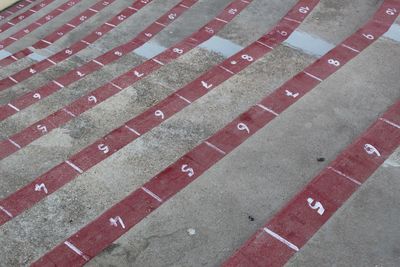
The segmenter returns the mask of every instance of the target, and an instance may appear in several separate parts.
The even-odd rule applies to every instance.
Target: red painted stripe
[[[32,65],[20,71],[13,75],[4,79],[0,80],[0,91],[10,88],[16,84],[25,80],[49,68],[54,65],[63,61],[74,55],[99,39],[124,21],[128,18],[136,13],[145,6],[154,0],[136,0],[131,6],[124,9],[117,15],[105,23],[100,26],[95,30],[79,41],[75,43],[70,47],[65,49],[46,59]],[[71,24],[70,25],[66,24],[69,27],[74,29],[75,25]]]
[[[71,25],[78,26],[82,24],[92,17],[96,15],[98,11],[100,11],[115,1],[116,0],[102,0],[92,6],[84,11],[80,14],[67,23]],[[74,29],[74,28],[70,27],[66,23],[53,32],[32,45],[35,49],[42,49],[47,47],[51,44],[58,40]],[[25,57],[35,52],[28,48],[26,48],[9,56],[1,60],[0,61],[0,67],[4,67],[9,65],[16,61]],[[66,10],[73,6],[69,6]],[[15,35],[14,37],[18,39]],[[34,25],[38,26],[37,24]]]
[[[11,28],[17,24],[21,22],[40,10],[42,9],[54,1],[55,0],[44,0],[39,4],[35,5],[31,8],[17,16],[12,19],[4,24],[0,26],[0,33],[2,33]],[[0,44],[0,49],[4,49],[3,48]]]
[[[74,6],[82,0],[71,0],[59,6],[34,22],[30,24],[26,27],[25,28],[20,30],[6,38],[1,41],[0,42],[0,47],[6,48],[12,44],[38,28],[53,20],[55,18]]]
[[[34,0],[26,0],[19,2],[1,12],[0,13],[0,22],[13,15],[20,10],[24,8],[34,2]]]
[[[148,114],[145,112],[126,124],[116,129],[101,139],[72,156],[64,163],[60,164],[32,182],[36,185],[37,184],[45,183],[49,194],[55,191],[69,181],[75,178],[77,173],[81,173],[87,170],[136,139],[140,135],[135,129],[129,126],[138,119],[142,124],[137,126],[142,126],[146,123],[151,122],[158,124],[162,121],[152,113],[150,118],[139,119]],[[24,187],[0,201],[0,205],[10,211],[15,216],[37,203],[41,198],[45,198],[47,194],[42,194],[32,190],[32,184]],[[32,133],[26,135],[22,135],[20,139],[14,140],[7,140],[13,145],[18,144],[24,144],[30,141],[24,138],[34,138],[54,128],[55,125],[59,125],[68,120],[71,115],[62,110],[60,110],[48,118],[47,125],[36,124],[34,128],[28,128],[27,131]],[[180,43],[187,44],[191,39],[191,48],[208,39],[222,29],[227,24],[221,22],[216,19],[213,19],[198,31]],[[187,103],[176,95],[173,95],[154,107],[163,108],[165,119],[187,106]],[[119,82],[119,85],[108,84],[99,88],[96,95],[97,101],[101,101],[101,97],[118,92],[116,86],[126,87],[130,84],[124,84],[127,75],[125,74],[113,82]],[[226,20],[229,22],[252,2],[250,1],[235,0],[223,10],[219,16],[229,12],[230,18]],[[158,63],[150,60],[151,67],[158,68]],[[71,112],[77,112],[79,105],[74,108],[67,109]],[[0,225],[12,218],[4,219],[0,218]],[[173,60],[178,53],[173,53],[169,61]],[[66,167],[74,172],[64,172]],[[193,38],[199,40],[194,43]],[[47,179],[53,181],[48,184]],[[164,56],[162,60],[168,60]],[[234,13],[230,10],[236,10]],[[181,46],[174,46],[181,48]]]
[[[81,251],[82,255],[73,254],[66,248],[65,243],[59,245],[32,265],[39,266],[43,264],[53,264],[57,261],[62,263],[77,262],[81,265],[95,256],[115,240],[125,233],[151,212],[197,178],[227,154],[264,126],[276,116],[262,106],[253,106],[246,112],[201,144],[182,157],[176,162],[154,177],[141,188],[135,191],[126,198],[109,209],[99,217],[66,240]],[[250,246],[245,246],[244,250],[237,254],[226,266],[281,266],[286,261],[285,257],[291,256],[298,247],[294,244],[305,243],[304,236],[311,235],[313,230],[321,225],[326,219],[322,218],[304,204],[311,198],[310,205],[316,208],[316,201],[326,201],[326,215],[331,214],[334,209],[348,198],[352,191],[356,188],[356,184],[342,177],[335,177],[329,172],[329,179],[323,182],[324,186],[319,186],[322,180],[318,179],[304,193],[298,196],[299,204],[293,205],[282,213],[280,220],[274,224],[268,224],[269,230],[287,234],[283,236],[289,238],[296,235],[298,243],[285,244],[268,234],[259,231],[253,238]],[[356,153],[367,153],[362,149],[367,144],[371,144],[379,148],[382,157],[370,156],[377,166],[393,151],[400,141],[400,130],[386,122],[378,121],[367,134],[363,135],[356,144]],[[400,118],[399,102],[388,112],[381,117],[385,118]],[[303,215],[298,221],[308,223],[306,227],[299,223],[294,223],[289,219],[283,219],[299,215],[299,211],[303,211]],[[335,199],[327,196],[333,192],[337,193]],[[303,231],[293,232],[301,227]],[[383,22],[382,27],[389,28]],[[269,252],[270,257],[264,256]],[[86,260],[81,260],[83,255]],[[339,52],[336,56],[342,56]],[[349,159],[354,161],[354,157]],[[317,60],[316,64],[320,64]]]
[[[85,227],[37,261],[32,266],[50,265],[59,263],[68,264],[72,262],[80,266],[95,256],[163,203],[190,183],[223,157],[226,153],[207,143],[202,143],[190,152],[148,182],[141,188],[135,191],[123,200],[112,207],[91,223]],[[70,160],[81,167],[83,171],[91,167],[93,162],[93,156],[95,161],[101,160],[105,156],[98,152],[99,147],[102,151],[107,146],[109,152],[118,150],[124,142],[129,142],[137,137],[133,134],[126,134],[130,130],[126,127],[121,127],[99,141]],[[172,95],[156,107],[162,107],[163,114],[167,117],[189,104],[176,95]],[[142,123],[138,129],[144,130],[149,128],[155,119],[160,120],[151,109],[147,118],[137,119]],[[298,10],[303,6],[308,6],[310,12],[319,1],[302,0],[292,10]],[[268,34],[271,38],[278,37],[275,32],[282,29],[282,24],[288,26],[283,20]],[[246,47],[239,55],[246,51],[254,58],[258,57],[259,47],[255,47],[253,51]],[[73,256],[64,243],[72,244],[81,252]],[[260,110],[254,110],[254,114],[249,116],[259,117]],[[284,40],[275,40],[274,45]],[[255,120],[260,124],[263,120]],[[242,65],[244,69],[248,63]],[[262,115],[267,113],[261,110]],[[264,54],[271,50],[267,49]],[[238,58],[235,56],[229,59]]]

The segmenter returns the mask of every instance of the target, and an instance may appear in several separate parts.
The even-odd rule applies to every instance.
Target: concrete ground
[[[388,37],[383,37],[210,169],[199,178],[147,217],[90,262],[87,266],[218,266],[226,259],[374,121],[392,104],[400,98],[400,44]],[[287,42],[162,124],[91,169],[16,218],[0,227],[0,266],[15,266],[28,265],[81,228],[197,145],[294,75],[316,60],[319,52],[306,50],[307,44],[305,39],[295,43]],[[209,46],[196,48],[153,74],[10,156],[0,161],[0,199],[4,198],[131,118],[147,109],[227,57]],[[289,262],[287,266],[400,266],[400,194],[400,150],[398,150],[351,198]],[[64,62],[8,90],[0,92],[1,105],[52,80],[73,68],[132,38],[178,2],[178,0],[154,0],[151,4],[116,28],[98,42]],[[333,47],[362,26],[378,8],[382,0],[322,0],[297,31]],[[1,139],[7,138],[147,59],[140,54],[133,52],[128,55],[0,123]],[[236,48],[245,47],[268,31],[298,1],[292,0],[255,1],[217,35]],[[168,47],[188,36],[218,14],[231,0],[201,0],[150,42],[159,47]],[[122,0],[114,3],[44,51],[36,51],[46,56],[69,46],[129,5],[132,1]],[[97,1],[86,0],[51,23],[30,34],[7,49],[11,53],[29,46]],[[27,58],[1,69],[0,79],[35,63],[33,59]],[[27,25],[65,1],[58,0],[23,22]],[[0,41],[24,25],[20,25],[0,35]]]

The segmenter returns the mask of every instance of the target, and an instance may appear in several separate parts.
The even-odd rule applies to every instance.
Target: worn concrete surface
[[[384,38],[373,45],[284,113],[136,226],[88,264],[92,266],[217,266],[228,257],[327,164],[387,108],[400,97],[399,74],[400,43]],[[187,108],[93,168],[12,221],[0,227],[0,266],[18,266],[28,264],[65,239],[219,129],[261,98],[316,59],[304,52],[282,45]],[[5,197],[66,158],[136,115],[195,78],[212,66],[222,61],[224,56],[202,48],[197,48],[187,54],[70,122],[0,162],[0,198]],[[400,262],[398,238],[399,212],[397,208],[400,199],[397,193],[399,185],[398,151],[386,165],[378,170],[370,179],[288,264],[295,266],[395,266]],[[0,93],[1,105],[115,46],[130,39],[179,1],[155,1],[136,16],[132,17],[95,44],[71,59],[9,90]],[[132,52],[127,56],[33,106],[0,123],[2,139],[19,131],[107,81],[146,60]],[[382,1],[370,0],[323,1],[298,30],[336,44],[360,27],[374,12]],[[296,1],[292,0],[256,1],[217,35],[241,46],[246,46],[274,25]],[[157,36],[153,41],[165,48],[181,40],[217,14],[230,0],[203,0]],[[55,51],[66,47],[117,11],[115,7],[108,7],[103,15],[77,28],[70,38],[64,38],[50,48]],[[2,78],[28,64],[27,60],[1,70]],[[16,44],[22,46],[42,35],[32,35]],[[114,6],[126,6],[132,1],[117,1]],[[195,229],[197,234],[189,235],[187,229]],[[318,157],[324,157],[326,162],[317,162]]]

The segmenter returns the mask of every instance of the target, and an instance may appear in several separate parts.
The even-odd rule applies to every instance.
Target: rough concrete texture
[[[187,187],[147,217],[90,262],[87,266],[218,266],[227,258],[375,120],[383,112],[400,97],[399,74],[400,44],[383,37],[227,156]],[[165,168],[308,65],[316,59],[302,51],[282,45],[188,107],[80,176],[13,220],[0,227],[0,266],[26,266],[64,240]],[[17,152],[0,161],[0,199],[7,196],[83,148],[166,97],[224,59],[221,54],[202,48],[195,49],[83,114]],[[400,151],[397,151],[352,197],[288,264],[288,266],[397,266],[400,262],[399,231],[399,203]],[[38,87],[112,48],[131,39],[179,1],[175,0],[154,1],[94,44],[70,59],[8,90],[0,92],[0,104],[5,104],[14,98]],[[133,52],[128,55],[0,123],[0,138],[7,138],[146,60]],[[322,0],[320,4],[298,29],[335,45],[355,31],[373,14],[382,2],[377,0]],[[293,0],[255,1],[217,35],[241,46],[248,45],[270,29],[297,1]],[[188,36],[218,14],[231,1],[227,0],[201,0],[154,39],[161,47],[168,47]],[[133,1],[118,1],[50,47],[53,52],[69,46]],[[95,2],[91,0],[82,2],[79,7],[57,19],[55,23],[33,33],[10,47],[9,51],[29,46]],[[0,74],[3,78],[33,63],[32,59],[23,59],[1,70]],[[25,22],[30,23],[64,1],[59,0]],[[316,161],[323,156],[324,162]]]

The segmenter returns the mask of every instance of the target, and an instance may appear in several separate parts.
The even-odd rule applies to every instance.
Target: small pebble
[[[191,235],[191,236],[196,234],[196,230],[192,228],[191,228],[187,230],[188,234]]]

